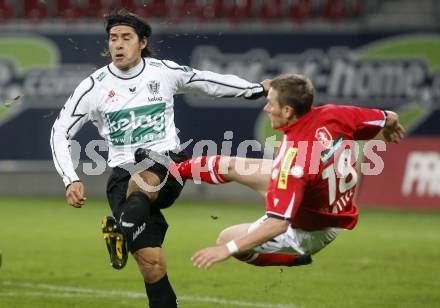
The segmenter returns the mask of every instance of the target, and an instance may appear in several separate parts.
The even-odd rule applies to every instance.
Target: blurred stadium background
[[[364,0],[274,0],[270,1],[188,0],[123,1],[97,0],[0,0],[0,249],[3,253],[3,265],[0,269],[0,307],[101,307],[115,303],[123,307],[144,307],[143,294],[133,261],[122,274],[113,272],[103,261],[107,256],[99,237],[98,221],[108,212],[104,197],[107,172],[103,164],[92,163],[89,158],[106,157],[106,149],[87,142],[100,139],[93,125],[88,124],[77,137],[71,149],[81,151],[78,171],[92,200],[87,208],[78,212],[64,205],[64,187],[52,164],[49,142],[50,129],[60,109],[77,84],[94,70],[108,63],[102,16],[113,9],[124,7],[145,17],[152,23],[153,33],[150,43],[157,57],[221,73],[232,73],[256,82],[287,72],[303,73],[311,78],[317,89],[316,103],[352,104],[398,111],[408,131],[408,138],[400,145],[390,145],[380,155],[384,161],[383,174],[362,177],[358,199],[361,210],[361,221],[357,230],[338,239],[334,245],[318,255],[316,264],[304,269],[256,269],[228,261],[207,274],[192,268],[189,258],[196,249],[214,242],[217,233],[227,225],[256,219],[263,211],[263,200],[253,192],[233,183],[217,187],[188,184],[179,203],[167,211],[171,226],[166,244],[171,275],[185,307],[397,307],[440,307],[439,261],[440,253],[440,85],[440,1],[432,0]],[[272,134],[262,111],[264,99],[254,103],[230,100],[215,100],[191,96],[178,96],[175,101],[176,121],[182,143],[194,139],[188,148],[190,154],[198,140],[213,140],[208,153],[229,153],[223,142],[231,142],[231,155],[235,154],[243,140],[263,141]],[[263,147],[249,147],[248,156],[261,156]],[[351,292],[342,289],[352,285]]]

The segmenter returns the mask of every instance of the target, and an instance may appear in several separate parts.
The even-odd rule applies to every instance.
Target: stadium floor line
[[[144,298],[146,293],[126,291],[108,291],[84,288],[61,286],[46,284],[42,284],[27,282],[1,281],[0,286],[34,290],[40,290],[57,291],[57,293],[53,293],[32,291],[25,292],[5,291],[7,292],[0,291],[0,297],[15,297],[29,296],[70,297],[117,297],[140,298]],[[288,304],[272,304],[266,303],[250,302],[213,297],[195,296],[183,295],[178,298],[183,302],[190,302],[209,303],[239,307],[278,308],[299,308],[299,306]]]

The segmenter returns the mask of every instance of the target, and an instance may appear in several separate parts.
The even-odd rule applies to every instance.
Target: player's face
[[[132,27],[124,25],[119,25],[111,28],[109,35],[109,49],[114,65],[121,70],[127,70],[133,67],[139,63],[141,59],[141,55],[142,49],[146,47],[147,43],[146,39],[139,41],[139,38],[135,31]]]
[[[270,119],[272,128],[277,129],[288,125],[289,115],[287,112],[287,106],[281,106],[278,99],[278,91],[272,88],[269,88],[266,106],[265,104],[264,110],[268,115]]]

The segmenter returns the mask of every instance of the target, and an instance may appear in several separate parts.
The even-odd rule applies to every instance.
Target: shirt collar
[[[316,107],[312,107],[306,114],[301,117],[295,122],[289,125],[282,127],[278,128],[278,130],[283,131],[281,132],[287,133],[294,129],[295,127],[299,126],[308,121],[311,115],[315,108]]]
[[[128,79],[138,75],[141,73],[145,65],[145,61],[144,58],[141,58],[141,61],[135,66],[129,69],[130,70],[123,71],[119,69],[115,66],[113,62],[109,64],[109,68],[112,73],[118,77],[125,79]]]

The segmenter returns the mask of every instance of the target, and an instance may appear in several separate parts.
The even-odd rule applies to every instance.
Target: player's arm
[[[350,122],[354,129],[354,138],[357,140],[367,140],[375,138],[381,131],[385,140],[385,141],[398,143],[405,135],[405,130],[401,124],[399,123],[398,116],[395,112],[382,110],[350,106],[341,106],[340,109],[341,115]]]
[[[208,71],[202,71],[185,66],[181,66],[171,61],[164,60],[163,63],[168,69],[172,71],[176,81],[177,86],[176,93],[197,93],[217,97],[242,97],[246,99],[257,99],[267,94],[270,82],[268,79],[260,83],[252,83],[234,75],[224,75]]]
[[[253,231],[238,239],[229,242],[225,245],[205,248],[197,252],[192,258],[194,265],[200,268],[204,268],[208,269],[215,263],[225,260],[235,253],[242,252],[253,248],[266,242],[280,234],[286,231],[290,223],[286,220],[275,218],[268,218]]]
[[[266,242],[283,233],[287,231],[290,221],[282,218],[276,217],[269,217],[255,229],[249,233],[242,237],[235,240],[238,251],[245,251],[249,250]]]
[[[80,129],[89,119],[88,95],[94,87],[94,80],[90,77],[82,82],[67,101],[62,109],[53,126],[51,132],[50,142],[54,164],[57,171],[60,175],[66,187],[66,199],[67,203],[75,207],[81,207],[84,203],[86,199],[83,185],[75,171],[70,151],[71,147],[71,140]]]

